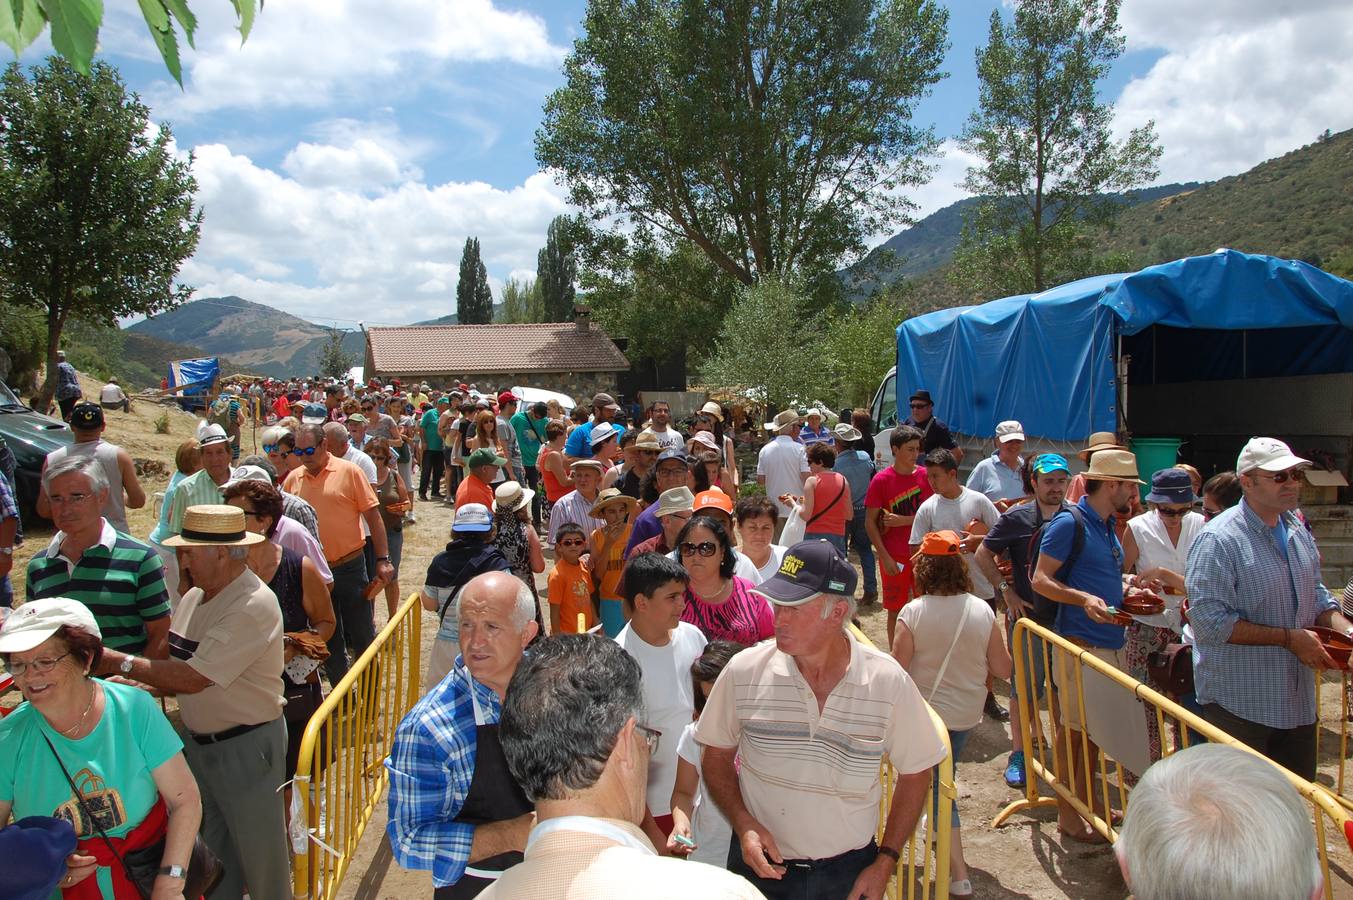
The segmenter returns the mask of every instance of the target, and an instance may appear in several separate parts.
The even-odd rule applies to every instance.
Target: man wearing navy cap
[[[660,453],[655,464],[655,486],[659,495],[671,489],[684,486],[689,487],[691,481],[685,449],[668,448]],[[656,515],[658,504],[652,504],[641,512],[635,520],[625,551],[625,558],[628,559],[638,544],[662,533],[662,526]]]
[[[847,629],[855,610],[856,573],[845,557],[824,539],[801,542],[786,550],[779,572],[753,590],[775,606],[775,639],[736,654],[717,681],[697,726],[696,739],[703,747],[703,772],[711,795],[733,827],[727,868],[748,878],[767,898],[812,897],[880,897],[896,868],[902,844],[914,830],[929,791],[930,769],[947,754],[916,685],[893,657],[856,640]],[[898,775],[881,842],[874,838],[881,792],[878,770],[886,754]]]
[[[909,399],[910,415],[899,424],[913,426],[922,432],[921,458],[934,449],[947,449],[954,455],[955,461],[961,463],[964,453],[953,438],[948,425],[933,415],[934,403],[928,390],[917,390]]]

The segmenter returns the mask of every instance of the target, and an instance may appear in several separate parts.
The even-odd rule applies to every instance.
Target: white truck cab
[[[891,433],[899,421],[897,414],[897,371],[895,366],[891,367],[871,400],[870,414],[875,427],[874,444],[874,460],[880,469],[892,465],[893,457],[890,446]]]

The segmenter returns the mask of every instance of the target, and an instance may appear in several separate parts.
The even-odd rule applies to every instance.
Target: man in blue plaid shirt
[[[468,581],[457,600],[460,622],[460,653],[451,672],[422,698],[398,726],[389,758],[388,835],[395,860],[405,868],[432,870],[436,900],[473,898],[509,867],[520,862],[534,817],[532,805],[508,770],[498,738],[498,724],[507,687],[526,647],[536,635],[535,599],[524,583],[507,572],[489,572]]]
[[[1236,463],[1244,499],[1212,520],[1199,533],[1188,553],[1186,577],[1190,623],[1195,637],[1194,656],[1196,696],[1208,721],[1305,779],[1314,779],[1316,772],[1315,670],[1337,667],[1310,626],[1320,625],[1353,635],[1353,624],[1340,613],[1335,599],[1321,581],[1319,554],[1313,538],[1293,512],[1298,506],[1302,471],[1310,462],[1294,455],[1285,443],[1271,438],[1253,438],[1242,451]]]

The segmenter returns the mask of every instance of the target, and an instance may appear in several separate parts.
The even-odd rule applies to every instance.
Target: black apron
[[[532,811],[533,806],[509,771],[499,738],[499,725],[486,723],[471,683],[471,697],[474,708],[476,727],[476,763],[469,790],[461,809],[454,821],[475,826],[513,819]],[[469,864],[461,878],[455,884],[435,889],[434,900],[468,900],[477,896],[496,880],[498,874],[523,860],[523,853],[511,851]]]

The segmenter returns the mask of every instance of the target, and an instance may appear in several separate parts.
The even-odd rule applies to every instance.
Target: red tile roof
[[[374,371],[367,374],[453,374],[539,372],[605,372],[629,370],[631,364],[606,334],[595,326],[580,332],[574,322],[556,323],[375,327],[367,328],[367,363]]]

